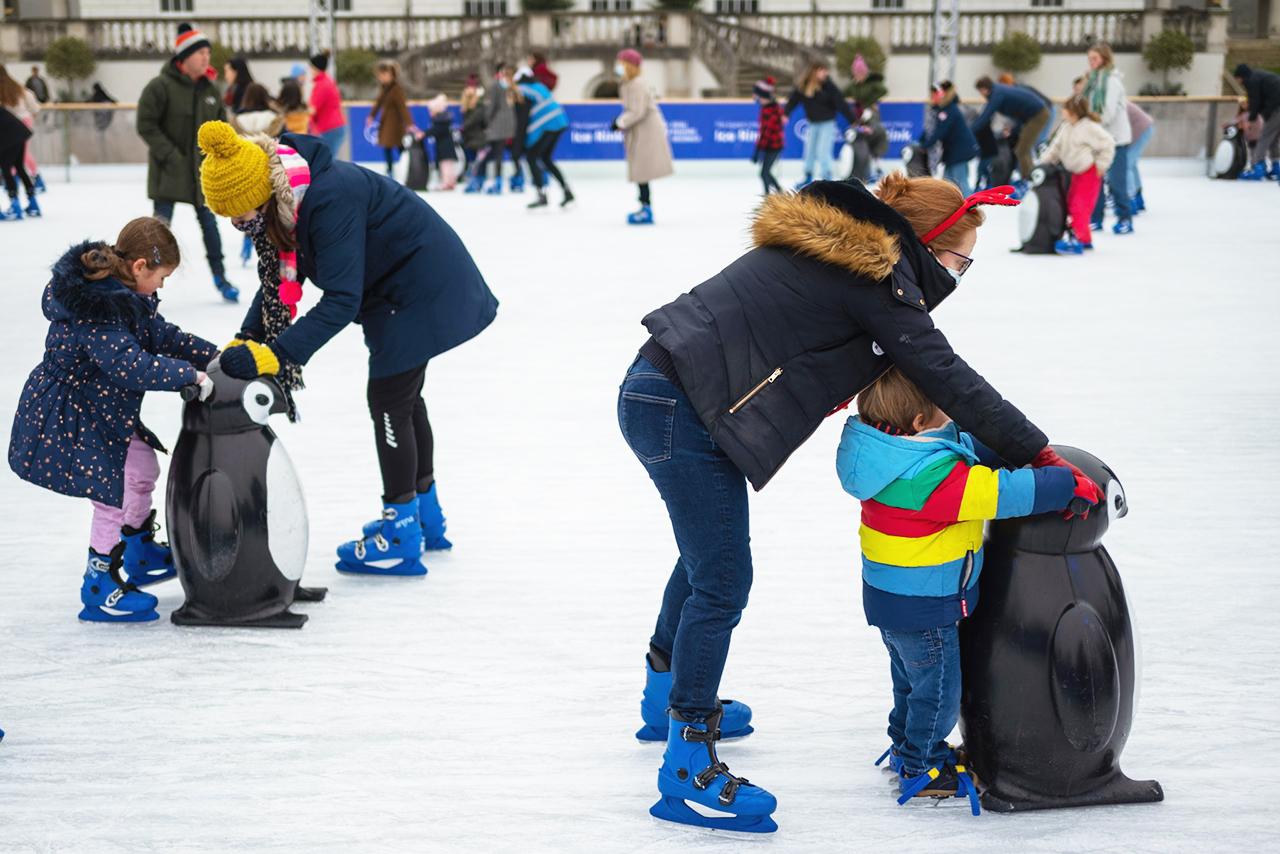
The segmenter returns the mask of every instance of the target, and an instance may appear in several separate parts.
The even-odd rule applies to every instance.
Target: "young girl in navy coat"
[[[176,575],[167,545],[155,542],[151,498],[159,473],[156,451],[165,449],[139,419],[143,395],[148,390],[175,391],[204,379],[201,372],[218,351],[213,344],[179,329],[159,315],[157,292],[180,262],[179,246],[162,221],[146,217],[129,221],[113,245],[88,241],[73,246],[54,264],[52,277],[43,294],[43,312],[50,322],[44,358],[32,372],[21,395],[11,434],[8,462],[18,477],[56,492],[91,499],[94,508],[87,567],[81,590],[81,620],[104,622],[137,622],[157,619],[157,598],[138,589]]]

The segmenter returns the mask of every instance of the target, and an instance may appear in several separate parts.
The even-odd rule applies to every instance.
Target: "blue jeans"
[[[817,176],[824,180],[830,180],[833,175],[833,162],[836,125],[834,119],[823,122],[810,122],[804,143],[804,171],[806,176]]]
[[[1154,123],[1130,144],[1127,154],[1128,160],[1128,179],[1127,184],[1128,194],[1131,199],[1141,190],[1141,183],[1138,171],[1138,161],[1154,134],[1155,127]]]
[[[969,181],[970,161],[963,162],[944,166],[944,179],[956,185],[964,196],[967,197],[971,194],[971,187]]]
[[[221,240],[215,215],[204,205],[194,205],[205,246],[207,258],[211,272],[216,277],[224,277],[225,271]],[[153,216],[171,224],[176,202],[167,200],[153,200]]]
[[[909,776],[916,776],[942,763],[948,758],[950,749],[946,739],[958,720],[961,694],[961,676],[957,624],[923,630],[901,631],[881,629],[882,638],[890,656],[894,703],[889,719],[888,733],[903,762],[904,771]]]
[[[329,131],[319,134],[319,138],[327,144],[331,151],[334,159],[340,159],[340,148],[345,137],[346,130],[345,126],[340,126]]]
[[[1121,220],[1132,218],[1131,199],[1128,191],[1129,169],[1129,145],[1116,145],[1114,161],[1106,173],[1106,185],[1110,187],[1117,217]],[[1093,221],[1098,222],[1103,221],[1105,209],[1105,193],[1100,192],[1093,213]]]
[[[684,716],[699,720],[716,711],[718,687],[728,652],[731,633],[745,608],[752,579],[752,563],[749,545],[748,496],[746,477],[714,442],[685,394],[641,356],[629,368],[620,390],[617,411],[624,439],[643,465],[666,505],[679,555],[667,584],[651,644],[670,655],[673,680],[669,705]]]

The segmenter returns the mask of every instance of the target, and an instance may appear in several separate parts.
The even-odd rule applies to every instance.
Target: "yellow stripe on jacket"
[[[876,563],[906,567],[934,566],[963,558],[970,551],[977,551],[983,544],[984,525],[981,520],[954,523],[936,534],[922,537],[901,537],[882,533],[864,525],[860,526],[861,551],[867,559]]]

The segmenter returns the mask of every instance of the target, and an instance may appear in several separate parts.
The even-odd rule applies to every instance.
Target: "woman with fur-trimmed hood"
[[[641,738],[669,741],[658,785],[664,797],[653,814],[696,824],[710,821],[680,806],[681,799],[737,814],[717,827],[772,830],[773,795],[730,774],[715,757],[714,741],[751,732],[749,706],[717,699],[731,634],[746,604],[752,580],[747,485],[760,491],[824,420],[894,365],[946,413],[1013,466],[1058,464],[1045,435],[956,354],[929,314],[953,290],[968,267],[983,217],[951,182],[892,174],[881,180],[875,196],[857,182],[815,182],[798,194],[772,195],[762,203],[752,227],[754,248],[707,281],[643,318],[649,334],[619,389],[618,416],[623,436],[659,490],[674,530],[678,554],[649,646]]]

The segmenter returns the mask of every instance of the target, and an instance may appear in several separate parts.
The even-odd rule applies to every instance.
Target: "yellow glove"
[[[230,376],[241,379],[251,379],[257,376],[277,374],[280,368],[279,358],[270,346],[251,341],[245,341],[239,346],[235,346],[225,350],[219,358],[219,364],[223,372]]]

